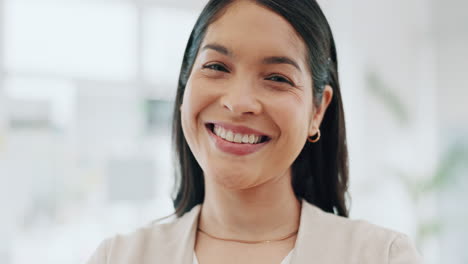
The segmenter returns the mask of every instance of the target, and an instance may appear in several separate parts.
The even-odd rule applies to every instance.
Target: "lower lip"
[[[247,144],[235,143],[227,141],[213,133],[209,127],[206,127],[211,138],[214,142],[217,148],[226,153],[242,156],[254,153],[258,151],[267,144],[270,142],[268,141],[257,144]]]

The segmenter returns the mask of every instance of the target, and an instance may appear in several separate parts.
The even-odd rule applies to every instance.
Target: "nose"
[[[244,82],[239,82],[239,83],[231,85],[226,89],[226,93],[222,96],[221,101],[223,108],[228,110],[232,113],[239,116],[247,114],[258,115],[262,110],[262,105],[257,96],[255,92],[254,86],[252,83]]]

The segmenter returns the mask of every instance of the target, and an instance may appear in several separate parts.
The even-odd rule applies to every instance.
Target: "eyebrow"
[[[273,57],[268,57],[263,59],[263,63],[266,64],[288,64],[293,66],[300,71],[302,71],[301,70],[297,62],[294,61],[294,60],[284,56],[271,56]]]
[[[262,60],[263,65],[264,64],[288,64],[293,66],[300,71],[302,71],[301,70],[298,63],[292,59],[288,57],[284,56],[270,56],[272,57],[267,57]],[[214,43],[212,44],[208,44],[203,47],[202,50],[205,50],[210,49],[218,52],[224,55],[231,57],[233,57],[232,53],[228,48],[224,46],[219,44]]]
[[[202,50],[211,49],[220,53],[224,55],[232,57],[232,52],[231,52],[225,47],[219,44],[208,44],[204,46]]]

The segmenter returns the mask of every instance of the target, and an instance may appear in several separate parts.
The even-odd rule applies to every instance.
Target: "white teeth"
[[[235,134],[234,138],[234,142],[237,143],[242,143],[242,137],[244,137],[240,134]]]
[[[261,138],[260,136],[256,136],[255,139],[254,144],[256,144],[260,142]]]
[[[228,141],[237,143],[252,144],[256,144],[260,142],[261,138],[261,136],[253,135],[254,134],[249,135],[239,134],[234,133],[231,131],[227,130],[222,127],[218,126],[215,125],[213,130],[216,135]]]
[[[225,138],[226,136],[226,132],[224,128],[220,127],[220,131],[219,135],[220,137]]]
[[[232,142],[234,138],[234,135],[232,131],[228,131],[226,135],[225,139]]]

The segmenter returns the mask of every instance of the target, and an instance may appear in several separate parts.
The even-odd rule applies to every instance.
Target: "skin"
[[[308,137],[316,134],[333,94],[331,86],[326,86],[320,107],[313,106],[312,77],[306,62],[306,47],[294,29],[284,18],[265,8],[249,1],[241,0],[230,6],[222,16],[209,26],[189,78],[181,107],[183,131],[190,148],[204,172],[205,180],[205,198],[199,221],[199,228],[218,237],[255,241],[281,238],[299,228],[301,204],[295,196],[291,184],[291,165],[302,149]],[[294,246],[295,236],[283,241],[266,244],[243,244],[216,240],[198,232],[195,249],[199,263],[279,263]],[[244,156],[238,156],[222,152],[211,141],[204,123],[218,121],[245,126],[263,132],[272,138],[260,151]],[[288,58],[296,64],[266,62],[265,58],[274,56]]]

